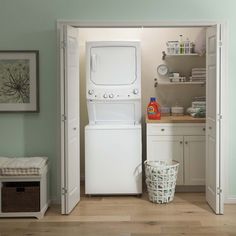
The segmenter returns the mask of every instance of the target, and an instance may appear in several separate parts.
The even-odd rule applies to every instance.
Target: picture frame
[[[39,51],[37,50],[15,51],[11,50],[5,51],[0,50],[0,112],[39,112]]]

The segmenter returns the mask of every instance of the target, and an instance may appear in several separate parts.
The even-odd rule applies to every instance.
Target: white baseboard
[[[225,198],[224,203],[227,204],[236,204],[236,195],[228,195],[230,196],[225,196]]]
[[[50,202],[50,204],[56,205],[60,205],[61,204],[61,200],[59,196],[58,198],[56,197],[54,198],[52,198]]]

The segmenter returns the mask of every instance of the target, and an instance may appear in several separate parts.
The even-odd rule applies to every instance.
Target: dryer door
[[[136,81],[137,77],[137,48],[134,46],[115,46],[109,45],[107,46],[92,46],[90,50],[90,76],[91,82],[95,85],[110,86],[131,85]]]

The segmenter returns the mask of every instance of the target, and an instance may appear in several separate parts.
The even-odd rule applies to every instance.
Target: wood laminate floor
[[[108,236],[113,235],[118,236],[141,236],[148,235],[181,236],[185,235],[196,236],[232,236],[236,235],[236,205],[225,205],[225,214],[217,216],[212,211],[205,202],[205,195],[202,193],[177,193],[173,202],[168,204],[160,205],[149,202],[145,193],[142,197],[129,196],[93,197],[82,197],[81,201],[69,216],[60,215],[60,210],[59,206],[51,206],[42,220],[30,219],[0,219],[0,236],[70,236],[74,235],[81,236]]]

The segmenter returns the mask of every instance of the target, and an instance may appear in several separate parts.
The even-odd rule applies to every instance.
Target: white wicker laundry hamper
[[[178,162],[173,160],[173,161],[168,162],[164,161],[150,161],[146,160],[144,163],[145,167],[146,182],[148,193],[149,199],[151,202],[163,204],[161,203],[167,203],[173,200],[174,196],[177,177],[179,164]]]

